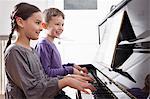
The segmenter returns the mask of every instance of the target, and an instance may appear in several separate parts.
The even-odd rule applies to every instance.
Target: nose
[[[40,31],[44,30],[43,29],[43,26],[41,24],[40,26]]]

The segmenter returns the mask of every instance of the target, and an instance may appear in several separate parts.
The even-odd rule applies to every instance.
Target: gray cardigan
[[[6,88],[6,95],[5,99],[53,99],[54,96],[59,92],[58,83],[58,78],[51,78],[47,76],[44,72],[38,56],[37,55],[36,51],[32,48],[31,49],[33,50],[30,50],[21,46],[15,44],[11,44],[7,49],[5,53],[5,68],[8,81]]]

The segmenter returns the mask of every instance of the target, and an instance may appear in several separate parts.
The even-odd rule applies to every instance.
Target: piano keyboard
[[[104,79],[104,78],[99,75],[97,75],[97,70],[93,65],[89,64],[84,64],[80,65],[82,67],[86,67],[88,69],[89,73],[89,75],[91,75],[95,80],[96,81],[92,82],[92,85],[96,87],[97,90],[93,92],[90,94],[86,94],[82,92],[78,91],[76,95],[76,99],[136,99],[133,95],[129,94],[129,91],[127,95],[127,93],[124,92],[126,92],[125,89],[118,85],[117,85],[113,83],[114,81],[110,81],[112,82],[112,84],[105,84]],[[109,78],[106,79],[109,80],[111,78],[107,79]],[[122,88],[122,90],[120,89]],[[101,80],[102,79],[104,80]]]
[[[95,86],[97,90],[93,92],[92,93],[94,97],[94,99],[119,99],[114,95],[116,94],[112,94],[114,93],[105,85],[106,84],[102,82],[96,75],[96,73],[95,75],[92,71],[91,73],[95,80],[92,84],[94,85],[92,86]]]
[[[92,77],[93,77],[95,81],[91,83],[97,90],[93,92],[90,94],[85,94],[79,91],[78,90],[78,95],[77,99],[119,99],[114,95],[116,94],[112,94],[114,93],[104,84],[106,83],[104,83],[98,78],[94,72],[90,71],[90,75],[92,75]]]

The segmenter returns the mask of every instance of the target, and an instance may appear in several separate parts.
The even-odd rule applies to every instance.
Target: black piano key
[[[94,73],[91,73],[93,76],[95,80],[92,84],[97,90],[91,93],[94,95],[94,99],[118,99],[113,93],[106,85],[106,84],[101,81],[97,76],[95,77],[96,76],[92,74]]]

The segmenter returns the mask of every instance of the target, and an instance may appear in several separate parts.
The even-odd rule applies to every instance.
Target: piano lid
[[[119,45],[129,44],[133,44],[140,43],[150,42],[150,30],[147,30],[141,34],[139,36],[138,35],[136,39],[128,41],[127,40],[123,41],[120,42]]]

